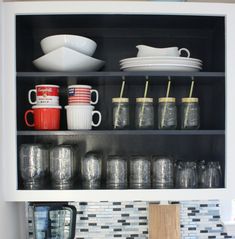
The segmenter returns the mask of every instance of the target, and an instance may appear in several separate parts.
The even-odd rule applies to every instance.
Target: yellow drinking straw
[[[194,77],[192,77],[192,80],[190,89],[189,98],[191,98],[193,93],[194,85]],[[187,105],[185,117],[184,122],[184,128],[186,125],[187,120],[188,116],[189,110],[189,105]]]
[[[169,76],[168,79],[168,83],[166,95],[166,98],[170,97],[169,96],[171,84],[171,80]],[[164,106],[163,115],[161,123],[162,128],[163,127],[164,119],[165,119],[166,109],[166,103]]]
[[[117,110],[115,114],[115,120],[114,127],[116,130],[118,118],[120,109],[120,102],[121,104],[120,99],[122,98],[124,90],[125,85],[125,81],[123,77],[123,79],[120,93],[118,106]]]
[[[142,126],[143,118],[144,111],[145,101],[147,95],[149,80],[148,82],[148,78],[146,75],[146,80],[144,94],[144,101],[141,108],[140,120],[139,124],[140,122],[140,126]]]

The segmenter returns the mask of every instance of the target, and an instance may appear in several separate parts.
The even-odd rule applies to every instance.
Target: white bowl
[[[62,35],[55,35],[49,36],[45,38],[40,42],[42,50],[43,50],[44,54],[46,54],[58,48],[63,47],[67,47],[92,57],[96,49],[97,45],[94,41],[88,38],[82,36],[65,34],[60,34]]]
[[[47,54],[40,57],[33,61],[33,64],[39,69],[43,71],[58,71],[62,72],[79,71],[95,71],[99,69],[104,65],[104,61],[99,60],[86,55],[65,47],[61,47]]]

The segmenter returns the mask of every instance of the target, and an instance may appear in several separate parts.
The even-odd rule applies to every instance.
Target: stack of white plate
[[[202,61],[199,59],[192,58],[186,57],[182,57],[160,56],[153,56],[151,57],[138,57],[128,58],[120,60],[120,66],[121,70],[126,71],[200,71],[202,68]]]
[[[45,71],[60,71],[64,72],[75,71],[95,71],[100,69],[104,65],[104,61],[97,59],[92,57],[96,49],[97,45],[94,41],[88,38],[81,36],[66,34],[60,35],[55,35],[44,38],[40,43],[42,49],[45,54],[32,62],[39,69]]]

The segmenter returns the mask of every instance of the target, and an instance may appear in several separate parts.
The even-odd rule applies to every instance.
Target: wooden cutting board
[[[180,205],[166,205],[150,204],[149,209],[149,239],[180,239]]]

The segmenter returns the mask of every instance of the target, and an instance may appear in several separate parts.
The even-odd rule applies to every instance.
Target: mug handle
[[[31,96],[32,92],[35,92],[36,95],[36,90],[35,89],[31,89],[30,91],[29,89],[28,96],[28,100],[30,104],[34,104],[33,105],[37,103],[36,99],[34,102],[31,100]]]
[[[186,48],[181,48],[180,50],[179,48],[179,53],[181,57],[181,52],[183,51],[187,53],[187,56],[185,57],[189,58],[190,56],[190,51]]]
[[[102,118],[101,113],[100,112],[95,110],[96,111],[92,111],[92,118],[94,114],[98,114],[99,118],[98,122],[95,124],[92,119],[92,126],[96,127],[100,125]]]
[[[93,89],[91,89],[91,94],[94,92],[96,96],[96,100],[94,102],[92,101],[89,103],[93,104],[97,104],[99,99],[99,95],[97,90]]]
[[[28,117],[27,119],[29,113],[32,113],[34,116],[34,111],[32,110],[27,110],[24,115],[24,119],[27,126],[29,127],[33,127],[36,125],[34,123],[30,124],[28,121]]]

